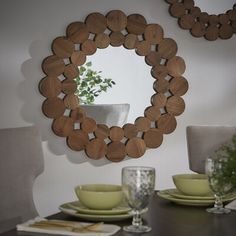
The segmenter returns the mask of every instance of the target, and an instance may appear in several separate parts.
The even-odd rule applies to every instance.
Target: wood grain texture
[[[84,150],[88,157],[95,160],[105,157],[112,162],[121,162],[126,156],[137,158],[143,156],[147,148],[156,148],[160,146],[163,140],[163,135],[174,131],[177,124],[175,117],[184,111],[185,103],[181,97],[188,91],[188,82],[182,75],[185,71],[185,61],[177,55],[177,44],[173,39],[164,37],[163,28],[157,23],[147,23],[146,19],[141,14],[132,14],[128,16],[121,10],[113,10],[104,15],[98,12],[91,13],[85,18],[85,22],[76,21],[68,25],[66,29],[66,35],[55,38],[51,44],[53,55],[45,58],[42,63],[42,69],[47,76],[42,79],[39,84],[39,91],[46,99],[42,105],[43,113],[49,118],[53,119],[52,128],[54,133],[61,137],[65,137],[68,147],[75,151]],[[79,105],[79,99],[75,94],[77,87],[75,80],[79,75],[79,67],[86,63],[87,58],[95,53],[98,49],[106,49],[109,45],[116,47],[123,46],[129,50],[134,50],[138,56],[142,56],[146,64],[150,66],[150,73],[153,78],[153,93],[150,100],[151,105],[145,108],[143,115],[135,120],[134,124],[128,123],[121,127],[115,126],[109,127],[105,124],[97,124],[93,118],[87,116],[86,111]],[[172,10],[175,15],[181,15],[181,26],[187,29],[194,23],[192,30],[196,24],[204,24],[206,15],[193,5],[193,1],[186,0],[182,3],[176,0],[169,0],[171,4],[175,4]],[[219,33],[221,38],[227,38],[231,35],[228,25],[222,24]],[[229,12],[228,24],[233,25],[234,12]],[[207,16],[207,20],[211,19],[218,26],[216,18]],[[226,22],[227,18],[223,16],[217,21]],[[206,36],[206,31],[204,27],[204,36]],[[190,17],[185,13],[191,13]]]
[[[146,150],[146,145],[143,139],[135,137],[136,138],[132,138],[127,142],[126,147],[126,149],[127,155],[134,158],[138,158],[144,155],[144,154]]]
[[[132,14],[128,16],[127,21],[127,30],[130,34],[141,35],[144,33],[147,23],[145,18],[143,18],[145,17],[139,14]]]
[[[89,158],[97,160],[100,159],[105,156],[106,152],[107,152],[107,148],[106,144],[103,140],[96,138],[88,142],[88,144],[86,146],[86,153]]]
[[[162,144],[163,140],[163,136],[162,132],[159,129],[153,128],[144,133],[144,141],[147,147],[150,148],[156,148],[160,146]]]
[[[126,28],[127,24],[127,17],[123,11],[119,10],[112,10],[106,15],[108,28],[113,31],[115,32],[124,30]]]
[[[104,32],[107,27],[107,21],[105,16],[100,13],[96,12],[95,12],[88,15],[85,21],[85,25],[86,24],[89,31],[95,34],[99,34]]]
[[[113,162],[119,162],[123,160],[126,156],[126,147],[124,143],[117,141],[111,143],[107,146],[107,150],[106,157],[107,159]]]

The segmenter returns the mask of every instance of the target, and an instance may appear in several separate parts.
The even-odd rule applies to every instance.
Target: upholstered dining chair
[[[36,177],[43,172],[44,166],[42,147],[42,144],[39,132],[33,125],[29,127],[12,128],[0,129],[0,233],[1,233],[15,227],[16,224],[21,223],[38,215],[33,199],[33,184]]]
[[[231,140],[236,133],[236,127],[228,126],[188,126],[186,129],[187,146],[188,152],[189,166],[192,171],[199,173],[205,173],[205,159],[213,153],[218,147],[227,142]]]

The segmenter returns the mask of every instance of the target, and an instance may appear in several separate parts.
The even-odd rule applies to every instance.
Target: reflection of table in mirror
[[[236,211],[232,211],[231,213],[223,215],[214,215],[206,212],[205,209],[207,207],[195,207],[178,205],[165,200],[161,199],[155,194],[149,206],[149,210],[144,217],[145,222],[152,227],[152,231],[142,235],[153,236],[236,236],[236,227],[235,223],[236,215]],[[1,236],[35,236],[39,235],[39,234],[23,232],[18,232],[14,229],[5,233],[1,234]],[[48,217],[53,219],[76,220],[85,221],[78,218],[74,218],[66,215],[62,213],[59,213]],[[131,219],[122,221],[112,222],[110,223],[122,226],[131,224]],[[138,235],[134,234],[127,233],[121,230],[114,235],[120,236],[125,235]],[[47,234],[40,234],[42,236]]]

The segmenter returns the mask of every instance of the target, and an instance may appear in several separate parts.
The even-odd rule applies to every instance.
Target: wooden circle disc
[[[104,124],[97,124],[97,127],[94,133],[96,138],[103,139],[105,139],[109,137],[110,130],[108,126]]]
[[[146,116],[150,121],[154,121],[158,120],[161,115],[160,108],[155,106],[151,106],[146,108],[144,114],[145,114],[145,118]]]
[[[201,12],[198,16],[198,18],[199,22],[204,23],[204,24],[208,22],[209,22],[209,14],[205,12]]]
[[[87,40],[81,44],[81,50],[87,55],[91,55],[95,53],[97,49],[95,42],[92,40],[89,39]]]
[[[227,24],[222,24],[219,30],[219,37],[222,39],[227,39],[231,38],[233,34],[233,30],[231,26]]]
[[[100,159],[105,156],[107,149],[106,143],[103,140],[96,138],[90,141],[89,142],[86,146],[86,154],[87,154],[89,158],[97,160],[98,159]]]
[[[145,61],[148,65],[153,66],[159,65],[159,64],[161,61],[161,56],[159,52],[155,51],[151,51],[146,57],[145,55]]]
[[[161,131],[157,129],[153,128],[144,133],[144,140],[146,144],[147,147],[150,148],[155,148],[159,147],[162,143],[163,139],[163,135]]]
[[[157,65],[153,67],[151,71],[151,75],[155,78],[159,80],[159,79],[163,79],[168,75],[168,71],[166,66],[162,65]]]
[[[109,12],[108,13],[106,16],[107,20],[107,24],[109,28],[110,29],[115,32],[117,31],[121,31],[125,29],[127,25],[127,16],[122,11],[118,10],[113,10]]]
[[[77,108],[71,111],[70,116],[74,121],[74,123],[79,123],[83,122],[83,121],[86,116],[85,110],[80,107],[77,107]]]
[[[110,35],[110,44],[114,47],[118,47],[124,44],[125,40],[125,36],[120,32],[112,32]]]
[[[125,144],[117,141],[116,142],[112,142],[108,145],[107,149],[106,158],[111,161],[116,162],[122,161],[125,158],[126,154],[126,149]]]
[[[198,17],[201,13],[201,9],[198,7],[192,7],[189,12],[189,13],[195,17]]]
[[[178,22],[181,28],[186,29],[191,29],[195,23],[195,17],[193,15],[189,14],[181,16],[181,19],[180,17]]]
[[[216,15],[210,15],[209,18],[209,24],[212,25],[217,25],[219,22],[219,17]]]
[[[197,37],[201,37],[205,35],[206,31],[206,27],[204,23],[196,22],[193,26],[191,30],[190,31],[193,36]]]
[[[52,97],[56,97],[60,94],[61,90],[62,87],[61,82],[57,77],[50,77],[50,76],[42,79],[39,84],[39,90],[41,94],[45,97],[49,98]]]
[[[133,34],[128,34],[125,36],[124,47],[128,49],[132,49],[136,48],[138,41],[138,39],[137,35]]]
[[[91,133],[95,131],[97,127],[96,121],[93,119],[89,117],[85,117],[82,122],[81,124],[81,128],[84,132],[89,133]]]
[[[168,60],[167,64],[168,74],[172,76],[180,76],[185,72],[186,66],[184,61],[181,57],[177,56],[174,57],[169,60]]]
[[[74,22],[68,25],[66,30],[67,36],[72,42],[77,43],[82,43],[89,38],[89,32],[86,25],[82,22]]]
[[[42,105],[42,110],[45,115],[50,118],[57,118],[63,115],[65,111],[66,108],[62,99],[55,97],[53,98],[49,98],[44,101]]]
[[[124,132],[124,136],[129,139],[137,136],[138,132],[137,126],[133,124],[129,123],[128,123],[124,125],[123,128]]]
[[[42,64],[42,68],[45,74],[51,76],[57,76],[63,73],[65,68],[64,60],[55,55],[52,55],[44,59]]]
[[[101,33],[95,36],[95,43],[97,47],[98,48],[103,49],[108,47],[110,43],[110,39],[109,36],[103,33]]]
[[[219,34],[219,28],[216,26],[209,26],[206,30],[206,32],[204,36],[207,40],[212,41],[216,40],[218,38]]]
[[[64,103],[66,107],[67,108],[72,110],[77,108],[78,106],[79,108],[79,100],[78,96],[77,96],[74,94],[70,94],[66,95],[64,99]]]
[[[145,56],[149,54],[151,50],[151,46],[150,42],[143,40],[145,41],[138,42],[137,44],[136,53],[141,56]]]
[[[220,24],[228,24],[230,19],[229,15],[227,14],[221,14],[218,16]]]
[[[90,14],[89,14],[86,19],[85,22],[87,26],[89,31],[95,34],[99,34],[104,32],[107,27],[107,24],[106,17],[100,13],[95,12]]]
[[[167,99],[166,108],[167,112],[175,116],[177,116],[183,113],[184,109],[185,109],[185,105],[184,101],[181,97],[177,96],[173,96]]]
[[[159,43],[158,47],[158,51],[161,57],[165,59],[169,59],[175,56],[177,52],[178,48],[176,43],[173,39],[169,38],[165,38]]]
[[[188,9],[192,9],[190,8],[194,7],[194,0],[184,0],[183,3],[185,8]]]
[[[146,150],[146,145],[143,139],[135,137],[135,138],[130,139],[127,143],[126,145],[126,149],[127,155],[133,158],[138,158],[144,155],[144,154]]]
[[[66,94],[74,94],[77,89],[77,85],[75,81],[74,80],[66,79],[64,81],[63,79],[62,86],[62,92]]]
[[[67,141],[68,146],[73,150],[78,151],[84,150],[89,141],[89,137],[87,133],[86,133],[81,130],[75,130],[68,136]]]
[[[76,51],[72,53],[71,57],[71,61],[75,66],[79,66],[84,64],[86,60],[86,54],[82,51]]]
[[[112,141],[119,141],[123,139],[124,137],[124,131],[121,127],[115,126],[114,126],[110,128],[110,131],[109,136]]]
[[[142,15],[138,14],[132,14],[128,16],[127,21],[128,19],[127,24],[127,31],[132,34],[138,35],[142,35],[144,32],[147,24],[146,20]]]
[[[135,121],[135,126],[136,126],[138,131],[146,131],[150,129],[151,127],[151,122],[148,118],[144,117],[138,117]]]
[[[228,15],[230,20],[232,21],[236,21],[236,9],[232,9],[228,11],[227,12]]]
[[[162,93],[157,93],[155,94],[151,97],[151,101],[153,106],[161,108],[165,107],[167,101],[167,97]]]
[[[75,48],[74,43],[64,37],[59,37],[55,39],[54,40],[52,43],[52,49],[54,53],[55,54],[60,58],[69,58],[73,52]]]
[[[173,77],[175,78],[171,79],[170,84],[170,88],[169,88],[172,94],[177,96],[181,96],[185,94],[187,92],[188,88],[188,84],[187,80],[183,77]]]
[[[168,92],[170,85],[169,81],[168,81],[165,79],[159,79],[154,83],[153,87],[155,91],[159,93],[163,93],[163,94],[167,92]]]
[[[66,66],[64,70],[64,76],[68,79],[72,80],[79,76],[79,71],[78,67],[72,64],[70,64]]]
[[[61,137],[65,137],[70,135],[72,133],[73,129],[74,122],[72,118],[66,116],[62,116],[57,118],[53,121],[52,128],[53,132],[57,135]]]
[[[180,17],[184,15],[185,13],[185,7],[182,3],[178,3],[178,2],[170,6],[169,11],[170,9],[170,14],[174,17]]]
[[[145,29],[144,36],[145,40],[146,40],[152,44],[159,44],[163,38],[164,32],[163,33],[163,29],[160,25],[156,24],[148,24],[146,28]]]
[[[173,132],[176,128],[177,124],[175,117],[171,114],[167,113],[168,114],[163,114],[159,119],[157,122],[157,126],[159,130],[165,134],[169,134]]]

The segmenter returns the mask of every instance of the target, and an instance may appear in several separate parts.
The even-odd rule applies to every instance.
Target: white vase
[[[96,122],[98,124],[105,124],[109,127],[114,126],[118,126],[122,127],[127,121],[129,111],[130,107],[130,104],[91,104],[89,105],[81,105],[81,106],[86,112],[87,116],[93,118]]]

